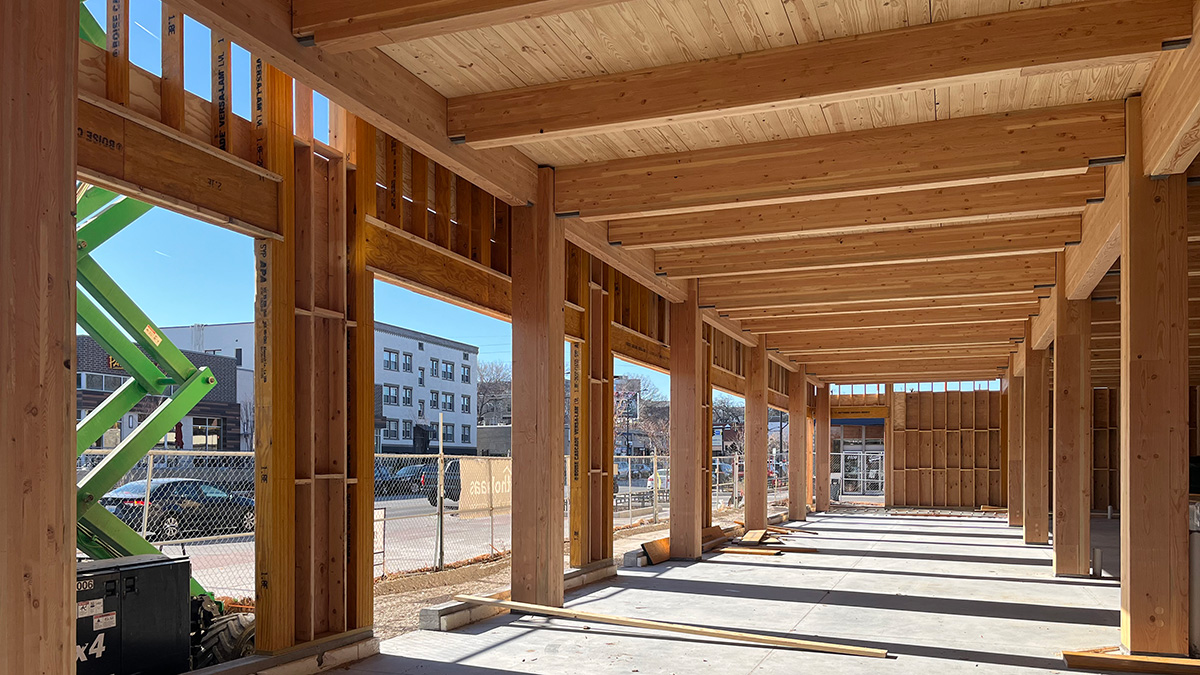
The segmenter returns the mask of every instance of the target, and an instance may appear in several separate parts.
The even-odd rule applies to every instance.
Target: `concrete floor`
[[[981,673],[1052,672],[1063,670],[1059,651],[1119,643],[1119,585],[1115,579],[1053,579],[1050,548],[1023,545],[1019,528],[1009,529],[1002,519],[905,517],[855,513],[814,516],[805,526],[821,535],[789,538],[793,544],[818,547],[821,553],[766,556],[709,555],[702,563],[669,563],[649,568],[625,569],[612,581],[587,587],[567,598],[568,606],[596,612],[885,648],[892,654],[887,660],[813,653],[730,643],[718,640],[532,616],[504,615],[448,633],[417,631],[381,643],[381,654],[349,668],[354,674],[445,673],[468,675],[503,673],[719,673],[723,675],[814,672],[837,673]],[[1092,520],[1097,545],[1114,542],[1117,520]],[[1105,553],[1104,568],[1111,568],[1119,556],[1114,549]]]

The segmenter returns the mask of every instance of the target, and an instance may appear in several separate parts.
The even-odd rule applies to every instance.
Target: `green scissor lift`
[[[77,323],[131,374],[127,380],[77,425],[77,458],[147,396],[166,396],[160,405],[77,483],[77,547],[93,558],[109,558],[159,552],[152,544],[98,503],[100,498],[114,487],[215,386],[216,380],[210,369],[192,364],[91,256],[94,250],[147,211],[151,206],[97,187],[81,186],[77,207],[77,272],[78,278]],[[193,596],[207,593],[194,578],[190,584]]]

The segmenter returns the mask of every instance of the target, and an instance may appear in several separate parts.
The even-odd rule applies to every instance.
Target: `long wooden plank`
[[[707,210],[725,205],[755,205],[908,191],[1086,172],[1090,161],[1119,157],[1125,154],[1123,105],[1118,101],[1002,113],[827,135],[561,167],[556,173],[556,212],[577,213],[588,220]]]
[[[1132,653],[1188,655],[1189,590],[1187,510],[1188,422],[1187,366],[1189,362],[1187,329],[1186,188],[1184,175],[1174,175],[1162,181],[1147,178],[1142,145],[1144,137],[1141,97],[1129,98],[1128,216],[1122,220],[1121,247],[1120,397],[1121,569],[1121,643]]]
[[[841,330],[782,334],[771,337],[770,346],[785,353],[809,353],[832,349],[970,344],[1005,343],[1021,336],[1023,321],[1019,320],[977,324],[962,324],[931,329],[923,326],[891,328],[873,328],[845,331]]]
[[[1080,241],[1081,219],[1075,215],[1053,218],[942,226],[898,231],[855,233],[756,243],[726,243],[712,246],[683,248],[658,251],[654,256],[656,272],[673,278],[745,276],[802,270],[832,270],[850,267],[864,267],[892,263],[923,263],[1055,252],[1063,250],[1067,243]]]
[[[100,100],[79,98],[77,106],[77,127],[75,133],[79,179],[252,236],[277,238],[281,235],[278,222],[278,205],[274,197],[281,179],[277,173],[259,168],[232,155],[204,145],[163,124]]]
[[[522,243],[512,250],[513,290],[513,377],[512,594],[516,600],[560,607],[563,603],[564,391],[563,319],[565,242],[562,225],[552,212],[555,185],[553,168],[540,169],[538,199],[534,206],[513,209],[513,239]]]
[[[1195,36],[1200,34],[1200,1],[1193,0],[1193,41],[1184,49],[1164,53],[1155,65],[1143,93],[1143,107],[1145,136],[1142,162],[1147,175],[1183,174],[1200,153],[1200,47]]]
[[[1160,52],[1164,41],[1191,35],[1190,0],[1091,0],[1079,3],[945,21],[718,58],[461,97],[448,102],[449,131],[477,148],[569,138],[580,135],[630,130],[672,123],[707,120],[735,114],[763,114],[803,104],[820,105],[962,84],[984,78],[995,81],[1018,76],[1030,68],[1046,69],[1077,67],[1084,62],[1136,58]]]
[[[536,164],[515,149],[480,151],[450,142],[445,123],[446,98],[377,49],[345,54],[330,54],[319,48],[301,46],[292,33],[291,3],[268,0],[246,0],[232,5],[224,0],[179,0],[175,6],[200,22],[225,35],[248,50],[263,57],[350,112],[510,204],[519,206],[533,201],[536,190]]]
[[[311,37],[315,44],[330,52],[365,49],[493,26],[612,4],[615,0],[355,0],[332,3],[321,0],[296,0],[293,4],[294,19],[293,30],[296,37]]]
[[[1079,214],[1089,199],[1103,198],[1105,194],[1103,169],[1096,168],[1083,174],[885,194],[725,209],[714,211],[622,219],[608,221],[609,240],[626,248],[693,246],[721,243],[748,242],[861,232],[906,231],[910,228],[954,224],[1012,220]]]
[[[956,359],[945,359],[859,362],[812,365],[812,371],[822,377],[835,378],[846,375],[867,375],[874,374],[884,378],[921,373],[976,372],[983,371],[998,373],[1008,364],[1006,356],[997,355],[991,357]]]
[[[694,626],[650,620],[614,616],[563,608],[541,606],[522,602],[507,601],[468,595],[455,595],[455,601],[503,608],[527,613],[601,623],[726,639],[735,641],[820,652],[879,658],[886,658],[887,650],[839,645],[828,643]]]
[[[40,0],[16,0],[0,4],[0,87],[0,126],[7,136],[0,148],[0,254],[5,267],[0,279],[0,382],[6,383],[0,399],[0,463],[0,579],[4,610],[0,614],[0,673],[72,673],[76,664],[75,523],[75,459],[66,449],[74,445],[75,285],[75,88],[80,2],[45,3]]]
[[[961,297],[985,294],[1026,292],[1041,284],[1053,283],[1054,257],[1051,253],[1026,256],[919,264],[889,264],[860,269],[803,271],[780,273],[757,279],[705,279],[701,284],[701,304],[714,306],[723,312],[772,307],[793,307],[816,303],[841,303],[938,297]],[[887,284],[878,283],[886,278]]]
[[[702,498],[706,487],[702,483],[703,452],[708,440],[703,434],[704,424],[704,370],[708,366],[704,361],[703,324],[698,303],[697,281],[687,283],[688,299],[681,303],[672,303],[670,310],[671,373],[670,386],[670,442],[674,450],[669,467],[670,479],[670,557],[678,559],[697,559],[701,556]]]

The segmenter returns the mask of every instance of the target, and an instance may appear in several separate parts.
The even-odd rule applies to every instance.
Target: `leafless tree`
[[[495,413],[503,416],[511,413],[511,392],[512,368],[510,363],[495,361],[479,361],[476,367],[477,397],[477,424],[483,424],[485,415]]]

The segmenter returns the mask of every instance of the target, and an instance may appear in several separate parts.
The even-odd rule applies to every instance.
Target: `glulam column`
[[[1008,382],[1009,404],[1007,409],[1008,441],[1008,504],[1007,519],[1009,527],[1022,527],[1024,516],[1024,479],[1023,456],[1024,436],[1023,432],[1024,406],[1024,371],[1019,375],[1009,375]],[[1015,358],[1011,358],[1008,372],[1014,373]]]
[[[766,527],[768,474],[767,465],[768,426],[767,383],[768,362],[764,339],[760,339],[757,344],[749,349],[746,366],[745,445],[745,521],[747,529],[762,529]]]
[[[1058,256],[1055,311],[1055,330],[1053,372],[1054,509],[1053,570],[1056,576],[1087,576],[1090,571],[1090,525],[1092,469],[1091,463],[1092,399],[1090,372],[1091,299],[1071,300],[1065,296],[1066,279],[1064,259],[1062,253]]]
[[[564,395],[564,354],[565,246],[563,225],[554,215],[554,169],[539,168],[537,203],[512,210],[512,240],[521,244],[512,248],[513,319],[512,474],[512,600],[560,607],[563,603]]]
[[[815,510],[823,512],[828,511],[830,506],[831,418],[830,388],[828,384],[823,384],[818,387],[816,394],[816,415],[814,427],[815,439],[814,484]]]
[[[703,338],[703,322],[698,303],[698,282],[693,279],[687,282],[687,300],[670,304],[670,466],[670,556],[675,559],[698,559],[701,554],[704,486],[702,472],[708,438],[703,437],[705,404],[703,388],[705,383],[706,350]]]
[[[788,374],[789,395],[788,400],[788,420],[789,438],[788,461],[788,519],[794,521],[806,521],[807,507],[810,501],[807,457],[809,457],[811,445],[809,441],[807,420],[808,390],[805,366],[800,366],[798,370]]]
[[[1024,542],[1028,544],[1045,544],[1049,542],[1049,459],[1048,448],[1049,416],[1047,397],[1049,388],[1047,356],[1046,351],[1033,348],[1029,326],[1027,321],[1025,339],[1020,348],[1024,351],[1025,367],[1023,426],[1023,526]]]

